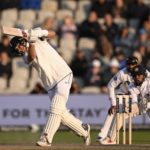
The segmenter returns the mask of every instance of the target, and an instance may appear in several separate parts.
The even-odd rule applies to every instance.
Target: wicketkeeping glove
[[[108,111],[109,116],[110,115],[114,114],[115,110],[116,110],[116,106],[111,106]]]

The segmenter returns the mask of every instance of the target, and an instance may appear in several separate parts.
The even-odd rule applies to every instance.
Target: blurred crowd
[[[6,25],[2,23],[2,12],[11,9],[17,9],[18,15],[25,10],[33,10],[36,14],[35,20],[32,23],[31,28],[40,27],[49,30],[54,30],[57,34],[56,38],[49,41],[50,43],[66,61],[73,71],[74,77],[73,83],[71,89],[71,93],[77,94],[82,93],[107,93],[107,84],[112,77],[122,68],[125,66],[125,61],[126,57],[133,55],[137,57],[142,64],[150,70],[150,1],[148,0],[60,0],[35,0],[28,1],[22,0],[22,2],[15,0],[16,5],[8,5],[1,7],[1,25]],[[38,79],[38,77],[33,76],[33,71],[32,67],[27,68],[20,60],[20,58],[11,58],[9,51],[9,42],[10,38],[6,35],[1,35],[0,48],[0,83],[4,78],[6,82],[1,83],[0,86],[5,83],[2,93],[19,93],[42,94],[46,93]],[[15,70],[17,64],[18,65],[27,71],[26,76],[23,80],[26,82],[21,82],[21,84],[25,84],[23,91],[18,85],[18,91],[13,89],[17,87],[17,82],[22,75]],[[23,29],[28,28],[28,24],[19,22],[18,20],[11,25],[14,27],[19,27]],[[47,14],[42,17],[43,20],[40,19],[40,12]],[[53,4],[53,10],[48,7],[49,3]],[[10,4],[13,0],[10,1],[6,0],[5,2]],[[34,5],[34,1],[39,2]],[[30,81],[34,79],[35,83]],[[54,6],[58,6],[55,10]]]

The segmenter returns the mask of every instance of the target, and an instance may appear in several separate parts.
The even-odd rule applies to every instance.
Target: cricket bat
[[[16,28],[3,26],[1,27],[2,29],[2,34],[4,34],[12,36],[16,36],[23,37],[23,30],[19,29],[20,28]]]

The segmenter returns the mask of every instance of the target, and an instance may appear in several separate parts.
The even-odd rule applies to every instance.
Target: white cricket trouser
[[[136,117],[139,113],[138,105],[135,103],[133,104],[132,105],[132,117]],[[109,136],[111,139],[111,141],[115,141],[116,139],[116,122],[115,120],[114,126],[113,126],[111,134]],[[122,120],[123,115],[119,115],[119,131],[122,126],[123,124],[123,118]],[[130,114],[126,113],[125,118],[126,119],[128,119],[129,115]],[[116,121],[116,116],[115,119]]]
[[[114,118],[114,114],[108,115],[110,114],[108,114],[103,125],[103,126],[100,131],[98,135],[98,137],[102,137],[100,138],[105,139],[107,136],[109,132],[109,130],[113,127],[111,127],[113,124]]]
[[[71,74],[70,74],[67,76],[56,85],[52,90],[48,91],[49,96],[51,100],[50,110],[46,125],[41,136],[41,138],[46,137],[49,143],[52,143],[53,137],[58,129],[61,123],[65,124],[67,126],[77,133],[77,134],[81,136],[86,137],[88,133],[82,126],[82,122],[80,120],[76,118],[69,112],[68,111],[66,107],[66,103],[67,103],[70,91],[70,89],[72,82],[73,75]]]

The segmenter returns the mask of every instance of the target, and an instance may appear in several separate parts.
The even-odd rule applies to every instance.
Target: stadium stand
[[[23,29],[28,28],[41,27],[49,30],[51,29],[55,30],[57,34],[56,38],[51,40],[50,42],[58,51],[66,61],[73,69],[77,66],[72,66],[72,62],[79,51],[84,51],[86,58],[86,63],[87,69],[85,69],[85,74],[90,70],[92,61],[96,58],[101,64],[101,82],[106,77],[109,81],[110,75],[105,74],[110,66],[109,62],[113,59],[117,59],[119,63],[119,70],[124,64],[125,57],[133,54],[136,55],[145,66],[150,70],[150,63],[149,59],[150,55],[150,0],[132,0],[134,1],[126,0],[107,0],[103,1],[99,0],[29,0],[5,0],[0,7],[0,25],[3,25],[13,27],[19,27]],[[34,87],[38,81],[38,76],[33,69],[25,66],[21,58],[12,58],[13,70],[13,75],[10,81],[10,87],[5,86],[7,85],[6,78],[0,76],[0,93],[7,94],[28,94]],[[106,88],[106,84],[101,83],[98,87],[92,85],[87,87],[84,81],[85,76],[82,73],[82,76],[74,76],[75,87],[77,83],[78,90],[72,90],[72,92],[85,93],[106,93],[108,90],[101,90]],[[97,34],[96,39],[83,36],[80,37],[81,27],[82,23],[86,21],[93,10],[97,13],[98,16],[97,23],[90,24],[90,28],[85,29],[90,33]],[[74,31],[70,29],[70,25],[65,25],[65,18],[69,16],[71,18],[76,30]],[[0,47],[0,53],[7,49],[1,44]],[[98,23],[99,25],[99,31],[96,30],[96,33],[93,33],[97,27],[94,25]],[[93,22],[93,17],[92,19],[88,22]],[[81,57],[81,64],[83,63]],[[78,59],[80,60],[80,54]],[[71,32],[72,36],[69,35]]]

